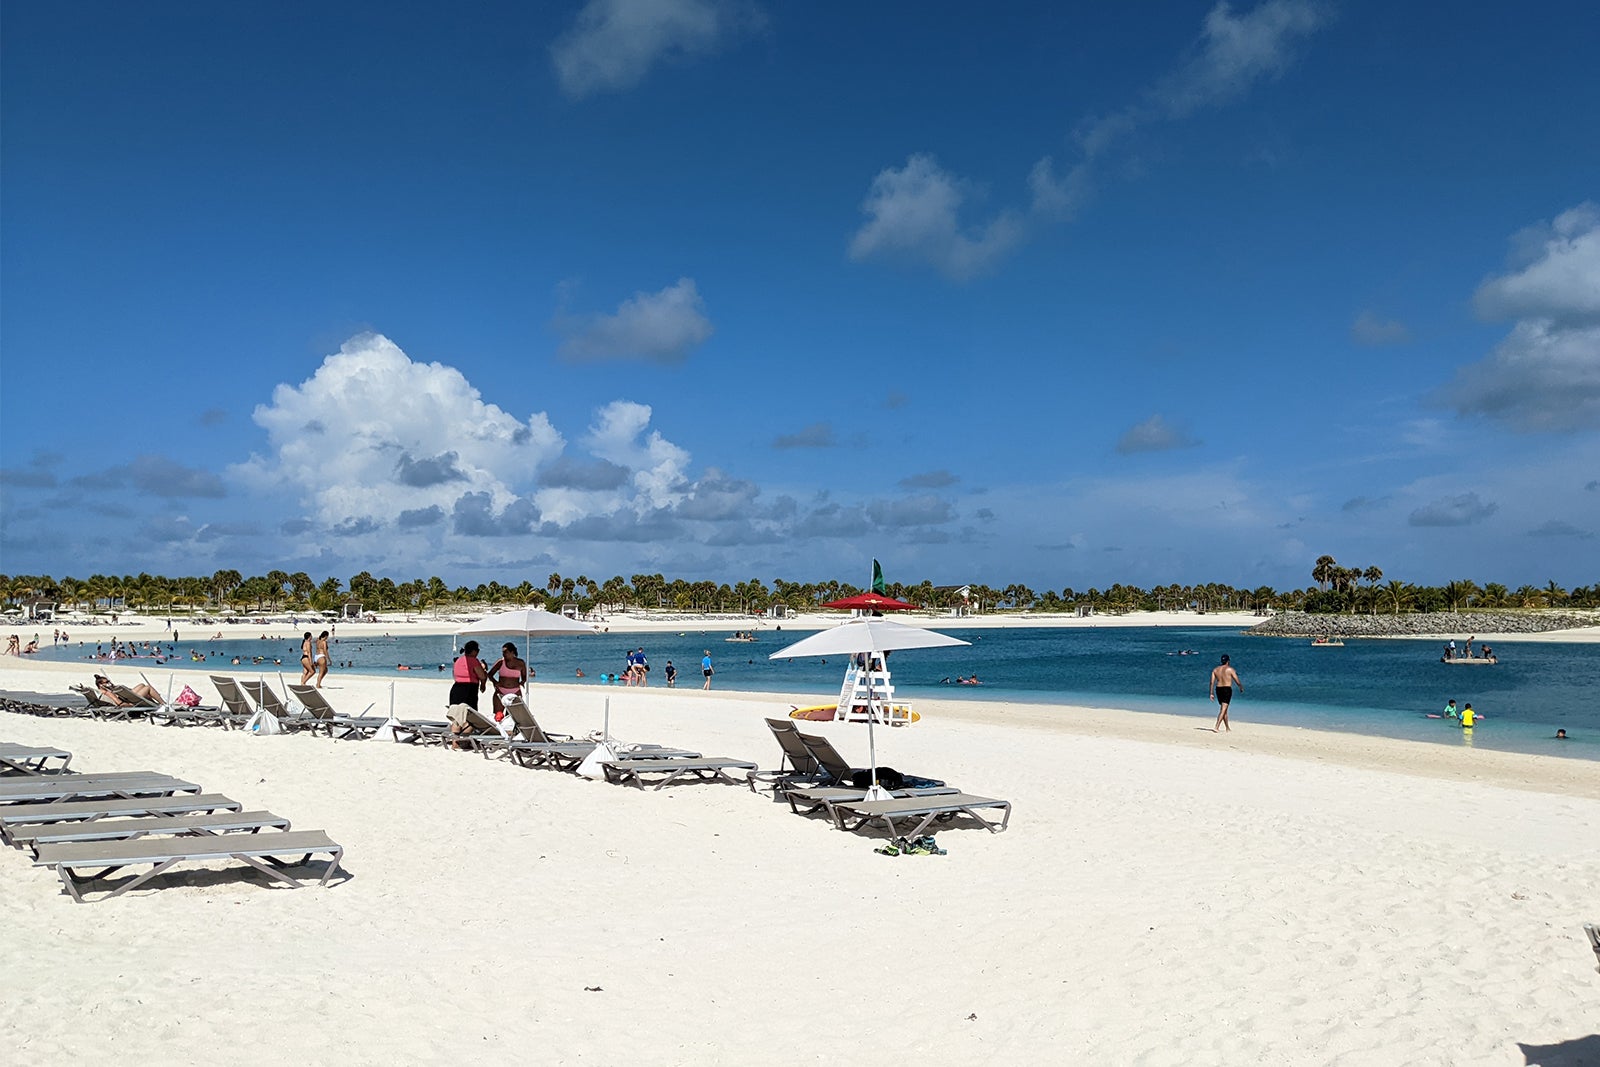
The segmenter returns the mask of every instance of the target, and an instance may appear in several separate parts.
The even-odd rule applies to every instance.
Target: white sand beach
[[[646,792],[434,748],[0,714],[0,740],[69,748],[75,771],[160,769],[327,833],[344,846],[348,880],[325,889],[282,890],[234,869],[195,870],[115,900],[77,905],[20,851],[0,850],[0,894],[7,927],[0,1034],[19,1062],[111,1057],[130,1063],[282,1062],[823,1063],[871,1058],[935,1063],[1296,1064],[1511,1065],[1586,1062],[1600,1040],[1600,976],[1579,924],[1600,919],[1600,769],[1592,763],[1252,725],[1244,708],[1232,734],[1212,735],[1207,704],[1191,718],[1061,707],[925,700],[917,727],[878,731],[881,763],[1015,803],[1010,830],[940,829],[945,856],[882,856],[879,837],[844,833],[739,787],[696,784]],[[598,728],[609,696],[614,735],[777,765],[779,750],[762,722],[795,702],[771,695],[537,685],[531,698],[546,728],[582,735]],[[0,660],[0,691],[61,691],[89,666]],[[389,680],[332,676],[326,695],[342,710],[387,709]],[[438,717],[446,683],[433,678],[394,681],[401,715]],[[815,723],[856,764],[867,758],[864,726]]]

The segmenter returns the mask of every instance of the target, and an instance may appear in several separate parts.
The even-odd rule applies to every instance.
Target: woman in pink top
[[[449,696],[449,705],[452,710],[459,705],[464,705],[476,711],[478,707],[478,695],[487,685],[487,671],[478,656],[479,646],[476,641],[467,641],[455,662],[452,675],[453,681]],[[449,714],[451,728],[453,748],[461,748],[459,736],[473,732],[464,713],[458,714],[453,710]]]
[[[502,657],[488,670],[488,678],[494,684],[493,703],[495,720],[499,723],[504,717],[504,704],[514,697],[520,701],[527,681],[532,674],[526,662],[518,657],[516,644],[507,642],[502,649]]]

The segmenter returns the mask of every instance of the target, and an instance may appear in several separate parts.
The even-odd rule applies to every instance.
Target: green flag
[[[871,588],[871,592],[883,596],[887,596],[885,584],[880,564],[875,558],[873,561],[873,572]]]

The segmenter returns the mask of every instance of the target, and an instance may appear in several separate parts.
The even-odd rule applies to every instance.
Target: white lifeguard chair
[[[846,671],[835,713],[836,720],[854,722],[874,722],[894,726],[904,726],[920,720],[920,715],[914,712],[907,703],[894,701],[894,690],[888,669],[880,657],[874,656],[868,668],[852,664]]]

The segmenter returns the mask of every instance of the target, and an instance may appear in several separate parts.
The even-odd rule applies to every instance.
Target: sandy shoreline
[[[947,857],[879,857],[874,839],[842,833],[735,787],[687,786],[647,793],[434,749],[0,714],[0,739],[69,747],[82,770],[159,768],[328,833],[346,847],[351,881],[327,890],[277,891],[235,874],[196,872],[174,887],[79,907],[19,853],[0,853],[0,890],[11,932],[0,1032],[11,1047],[54,1057],[116,1054],[128,1062],[201,1062],[225,1041],[240,1061],[456,1062],[467,1046],[481,1062],[525,1062],[532,1047],[548,1062],[747,1063],[773,1048],[808,1049],[801,1062],[833,1060],[840,1049],[884,1048],[933,1062],[1524,1064],[1520,1044],[1584,1046],[1600,987],[1579,923],[1600,920],[1599,775],[1592,763],[1251,725],[1217,737],[1198,718],[989,702],[925,701],[918,727],[879,732],[883,763],[1016,803],[1010,831],[941,830]],[[761,720],[788,710],[783,695],[549,685],[532,694],[546,727],[581,734],[598,728],[609,696],[614,734],[776,764],[777,749]],[[0,690],[58,690],[87,673],[85,665],[0,661]],[[330,678],[329,697],[340,708],[388,707],[390,679]],[[392,681],[401,714],[434,714],[442,683],[433,678]],[[864,727],[817,723],[854,762],[865,761]],[[270,1045],[235,1047],[266,1010],[275,1023]],[[840,993],[864,983],[890,995],[892,1011]]]

